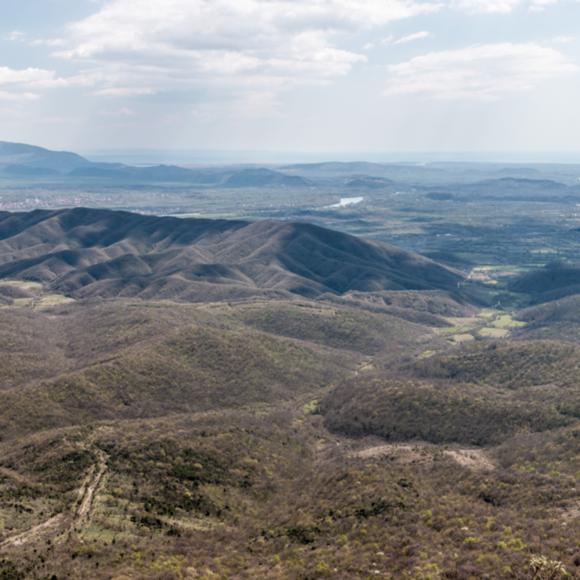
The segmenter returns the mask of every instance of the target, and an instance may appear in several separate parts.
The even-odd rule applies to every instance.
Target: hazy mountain
[[[141,167],[134,167],[120,164],[96,163],[88,166],[79,168],[69,173],[68,177],[79,179],[86,178],[100,180],[130,182],[173,182],[210,185],[220,184],[224,178],[223,171],[192,170],[176,166],[164,165]]]
[[[350,175],[383,175],[387,170],[388,166],[384,164],[367,162],[323,162],[319,163],[312,163],[296,164],[285,166],[284,169],[292,172],[315,173],[345,174]]]
[[[461,185],[456,191],[461,194],[478,195],[506,201],[523,199],[522,200],[528,199],[536,201],[553,201],[557,198],[572,196],[579,193],[578,189],[553,180],[545,179],[530,179],[526,178],[504,177],[506,178],[484,180],[479,182]]]
[[[340,294],[353,290],[366,291],[428,289],[454,290],[461,278],[459,274],[430,260],[388,245],[368,241],[305,223],[265,221],[257,222],[170,218],[91,209],[74,209],[55,211],[36,211],[20,214],[0,213],[0,277],[34,280],[49,284],[53,290],[76,297],[95,296],[132,296],[199,300],[230,298],[261,294],[295,294],[315,296],[328,292]]]
[[[30,145],[0,142],[0,173],[10,177],[31,178],[59,176],[66,179],[81,181],[89,180],[137,183],[186,183],[199,185],[233,187],[301,187],[310,185],[309,181],[299,176],[291,175],[265,168],[224,167],[212,169],[193,169],[171,165],[132,166],[120,163],[108,163],[92,162],[74,153],[52,151]]]
[[[302,187],[310,185],[309,181],[299,176],[291,175],[286,175],[280,172],[264,168],[247,168],[235,172],[223,183],[227,187],[261,187],[266,186],[289,187]]]
[[[78,168],[90,166],[91,162],[80,156],[74,153],[69,152],[53,151],[43,148],[29,145],[5,142],[0,142],[0,169],[12,173],[17,173],[19,167],[24,175],[27,171],[32,174],[41,170],[58,173],[67,173]]]
[[[390,186],[394,185],[394,182],[388,179],[377,177],[371,177],[362,175],[364,176],[358,176],[346,182],[346,187],[353,189],[360,189],[379,190],[384,189]]]

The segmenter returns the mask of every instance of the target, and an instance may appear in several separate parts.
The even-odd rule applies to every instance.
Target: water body
[[[341,198],[339,203],[332,205],[328,206],[328,208],[340,208],[358,204],[362,202],[364,199],[364,197],[348,197],[346,198]]]

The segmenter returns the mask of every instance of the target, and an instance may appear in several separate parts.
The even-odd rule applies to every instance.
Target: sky
[[[118,149],[343,152],[355,154],[421,152],[551,152],[574,153],[580,150],[580,0],[0,0],[0,140],[32,143],[54,148],[82,151]]]

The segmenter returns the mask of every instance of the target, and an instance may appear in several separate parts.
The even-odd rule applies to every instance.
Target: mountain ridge
[[[53,291],[77,298],[122,296],[177,299],[188,301],[220,300],[255,295],[298,295],[314,297],[327,293],[338,295],[351,291],[418,290],[444,290],[453,293],[462,277],[457,272],[421,256],[384,244],[366,240],[303,222],[185,219],[161,217],[98,209],[75,208],[55,211],[39,210],[21,214],[0,213],[0,277],[35,281],[46,285]]]

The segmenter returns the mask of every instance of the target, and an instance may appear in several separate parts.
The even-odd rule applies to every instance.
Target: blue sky
[[[132,148],[147,148],[350,152],[477,151],[580,151],[580,2],[576,0],[73,0],[0,0],[0,139],[36,143],[51,147],[82,150]]]

